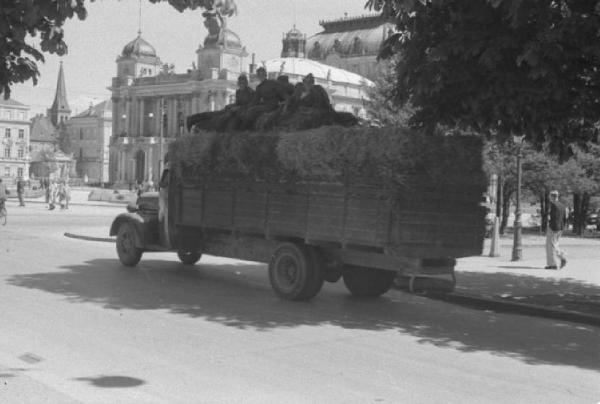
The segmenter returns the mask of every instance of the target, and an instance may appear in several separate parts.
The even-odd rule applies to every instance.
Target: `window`
[[[18,177],[23,177],[24,172],[23,168],[18,168],[17,171],[18,175],[17,173]]]
[[[6,128],[5,131],[5,138],[10,138],[11,136],[11,130],[10,128]]]
[[[18,135],[19,139],[24,139],[25,132],[24,129],[19,129]]]
[[[10,177],[11,172],[10,167],[6,166],[4,172],[5,170],[4,176],[6,177]]]
[[[7,119],[12,119],[12,110],[6,110],[5,115]]]
[[[19,148],[18,151],[18,158],[23,158],[24,156],[24,150],[21,148]]]
[[[83,140],[83,129],[80,129],[80,140]]]
[[[11,149],[10,147],[6,147],[4,151],[4,154],[5,158],[10,158],[11,156]]]
[[[21,111],[19,115],[19,119],[22,121],[25,121],[26,119],[26,115],[24,111]]]

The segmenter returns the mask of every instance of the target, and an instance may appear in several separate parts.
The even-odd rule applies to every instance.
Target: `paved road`
[[[206,256],[193,270],[184,269],[173,254],[146,254],[137,270],[126,269],[117,262],[113,244],[67,239],[61,234],[86,227],[97,233],[108,227],[116,209],[75,206],[68,211],[47,211],[39,204],[20,208],[9,204],[9,225],[0,228],[0,294],[3,310],[0,319],[0,403],[48,402],[125,403],[456,403],[594,403],[600,400],[600,347],[599,329],[565,322],[474,310],[395,291],[371,302],[351,298],[340,284],[327,284],[319,296],[308,304],[280,301],[270,290],[264,265]]]

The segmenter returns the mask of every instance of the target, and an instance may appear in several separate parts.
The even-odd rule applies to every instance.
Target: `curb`
[[[114,238],[106,237],[108,238],[99,237],[95,237],[80,235],[66,232],[65,231],[64,236],[69,238],[78,239],[89,241],[109,242],[114,243],[116,240]]]
[[[497,311],[511,312],[521,314],[579,323],[593,326],[600,327],[600,316],[593,315],[569,310],[554,309],[542,306],[531,304],[527,304],[480,296],[463,293],[451,293],[447,294],[435,293],[425,293],[424,296],[433,299],[466,306]]]
[[[69,205],[72,206],[80,206],[99,207],[120,208],[124,208],[128,205],[127,204],[121,203],[109,204],[110,202],[106,204],[83,203],[81,202],[70,202]],[[26,200],[23,202],[27,203],[42,204],[46,204],[46,202],[42,201],[30,200]]]

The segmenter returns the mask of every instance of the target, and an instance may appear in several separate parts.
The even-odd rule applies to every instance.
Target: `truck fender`
[[[145,224],[144,220],[141,216],[136,213],[122,213],[116,217],[111,225],[109,235],[112,236],[116,236],[119,230],[120,226],[124,223],[128,222],[132,224],[135,230],[135,243],[136,247],[141,248],[145,248],[145,241],[143,235],[144,233],[143,228]]]

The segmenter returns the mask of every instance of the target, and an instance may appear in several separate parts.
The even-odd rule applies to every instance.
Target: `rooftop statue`
[[[202,15],[207,19],[204,22],[205,27],[207,28],[209,33],[204,41],[204,46],[220,44],[223,42],[223,33],[225,32],[227,24],[227,18],[237,14],[237,6],[234,0],[219,0],[215,1],[213,0]]]

